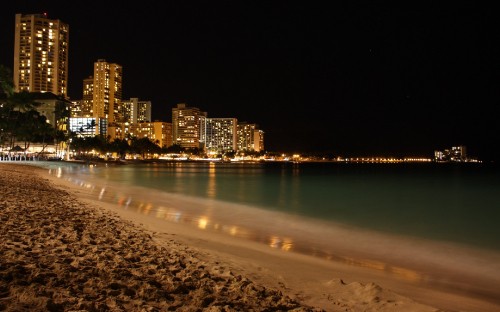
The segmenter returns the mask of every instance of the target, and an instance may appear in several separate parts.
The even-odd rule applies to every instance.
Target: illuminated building
[[[83,96],[82,100],[71,101],[73,102],[71,112],[71,117],[93,117],[93,76],[89,76],[89,77],[83,80]]]
[[[434,157],[435,161],[440,162],[467,162],[471,160],[467,158],[466,150],[466,146],[454,146],[450,149],[446,149],[443,151],[436,150],[434,153]]]
[[[466,148],[465,146],[453,146],[451,150],[451,154],[450,156],[452,161],[467,161]]]
[[[107,125],[106,137],[111,141],[115,140],[116,139],[124,139],[127,137],[127,133],[124,131],[126,130],[125,123],[115,123],[117,122],[110,124]]]
[[[445,155],[443,151],[436,150],[435,152],[434,150],[434,157],[436,161],[443,161],[445,157]]]
[[[137,98],[132,98],[126,102],[126,100],[122,102],[122,111],[123,121],[131,123],[146,122],[151,122],[151,108],[152,106],[151,101],[141,101]]]
[[[206,135],[205,150],[210,154],[217,154],[227,152],[236,151],[237,147],[237,118],[206,118]]]
[[[260,130],[257,124],[255,124],[244,122],[240,122],[237,126],[237,147],[238,151],[254,151],[259,152],[264,150],[264,131]]]
[[[203,148],[204,127],[203,122],[207,116],[207,112],[202,112],[199,108],[186,106],[186,104],[182,103],[177,105],[177,107],[172,108],[172,126],[173,144],[177,144],[184,148]]]
[[[89,77],[83,80],[83,94],[81,110],[81,116],[84,117],[92,117],[93,115],[93,93],[94,95],[93,89],[94,81],[93,76],[89,76]]]
[[[130,131],[132,135],[138,138],[148,138],[154,143],[161,147],[168,147],[172,145],[172,124],[165,122],[156,121],[154,122],[147,122],[133,123],[130,127]]]
[[[254,132],[254,151],[259,152],[264,151],[264,131],[259,129],[256,129]]]
[[[109,125],[122,121],[121,111],[122,91],[122,66],[114,63],[109,63],[103,59],[99,59],[94,65],[93,88],[93,118],[103,118],[107,119]]]
[[[54,129],[66,132],[68,131],[68,123],[69,113],[71,102],[63,97],[55,95],[51,92],[36,92],[33,97],[34,101],[39,104],[35,109],[42,115],[46,117],[46,121],[54,127]]]
[[[82,114],[82,112],[83,100],[72,100],[71,103],[70,116],[76,118],[76,117],[80,117]]]
[[[69,30],[69,26],[59,20],[49,19],[46,13],[42,14],[16,14],[15,19],[15,31],[13,80],[16,92],[24,91],[33,92],[49,92],[67,98],[68,62]]]
[[[96,118],[90,117],[71,117],[69,120],[69,125],[70,131],[75,133],[79,137],[94,137],[96,132],[98,121]],[[105,125],[101,125],[100,129],[106,129]]]

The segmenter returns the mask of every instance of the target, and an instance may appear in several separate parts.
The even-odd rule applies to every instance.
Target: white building
[[[206,118],[206,136],[205,149],[207,153],[212,154],[218,154],[237,150],[237,118]]]

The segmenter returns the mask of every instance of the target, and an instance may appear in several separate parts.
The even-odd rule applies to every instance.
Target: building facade
[[[47,14],[16,14],[15,19],[15,28],[13,80],[16,92],[24,91],[33,92],[49,92],[67,99],[68,72],[69,30],[69,26],[61,21],[48,18]]]
[[[265,150],[264,139],[264,131],[260,129],[255,129],[254,133],[253,148],[255,152],[262,152]]]
[[[92,85],[93,94],[92,98],[93,102],[93,118],[106,118],[109,124],[122,121],[121,111],[122,93],[122,66],[114,63],[110,63],[103,59],[99,59],[94,65],[93,87]]]
[[[34,95],[34,99],[39,105],[35,109],[42,115],[46,117],[48,123],[56,130],[62,131],[66,133],[68,131],[71,103],[70,101],[61,96],[56,95],[50,92],[35,92]]]
[[[231,152],[237,150],[237,118],[206,118],[206,132],[205,151],[209,154],[222,154],[226,152]]]
[[[151,110],[152,106],[151,101],[142,101],[137,98],[130,98],[130,100],[124,100],[122,103],[122,110],[123,122],[135,123],[142,122],[151,122]]]
[[[240,122],[237,127],[237,147],[238,151],[252,151],[259,152],[264,150],[264,131],[260,130],[258,125],[254,123]]]
[[[74,133],[79,137],[92,137],[96,135],[96,131],[99,120],[95,118],[91,117],[71,117],[69,120],[69,127],[70,131]],[[103,126],[98,128],[103,129]]]
[[[467,156],[467,151],[466,146],[454,146],[450,148],[452,149],[445,149],[444,151],[436,150],[434,153],[434,160],[440,162],[465,162],[469,161],[468,157]]]
[[[89,76],[89,77],[84,79],[83,82],[83,95],[81,105],[81,117],[92,117],[93,115],[93,96],[94,92],[93,89],[94,81],[93,76]]]
[[[161,147],[168,147],[172,145],[172,124],[167,122],[155,121],[157,122],[145,122],[135,123],[131,124],[130,130],[132,135],[138,138],[148,138],[154,143]]]
[[[71,113],[71,117],[93,117],[93,76],[89,76],[89,77],[83,80],[83,98],[80,100],[73,100],[72,103]]]
[[[204,120],[207,115],[207,112],[202,112],[199,108],[193,107],[188,107],[185,103],[181,103],[172,109],[172,126],[173,144],[177,144],[184,148],[203,148],[202,143],[200,143],[201,134],[202,132],[200,124],[200,120]]]

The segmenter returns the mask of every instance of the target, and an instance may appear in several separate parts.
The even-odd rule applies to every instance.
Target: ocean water
[[[441,164],[429,163],[397,164],[309,163],[268,162],[261,163],[171,162],[153,162],[121,165],[102,164],[92,165],[67,162],[51,162],[39,163],[48,173],[69,181],[81,187],[83,195],[115,204],[122,208],[165,221],[165,233],[170,222],[184,223],[198,229],[217,232],[260,243],[288,252],[295,252],[373,269],[414,282],[425,283],[430,286],[450,288],[490,299],[500,304],[500,215],[500,168],[489,164]]]
[[[101,165],[93,166],[63,163],[59,166],[64,171],[85,180],[99,181],[101,185],[113,183],[131,187],[136,186],[165,193],[238,204],[295,216],[327,221],[392,234],[420,237],[433,240],[442,240],[479,247],[500,250],[500,171],[496,166],[480,164],[372,164],[268,162],[264,163],[169,162],[158,162],[143,164],[121,165]]]

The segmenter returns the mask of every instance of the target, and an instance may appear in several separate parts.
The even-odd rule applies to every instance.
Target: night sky
[[[153,102],[153,120],[171,121],[171,109],[180,102],[207,112],[209,117],[234,117],[241,121],[257,123],[264,132],[267,151],[294,152],[325,152],[341,156],[433,156],[434,150],[465,144],[470,155],[485,160],[500,160],[500,32],[497,10],[472,1],[465,3],[416,2],[393,5],[324,1],[136,1],[130,3],[123,1],[16,1],[3,2],[0,11],[0,63],[12,69],[15,13],[47,13],[49,18],[62,20],[70,25],[69,94],[71,99],[82,99],[82,79],[93,74],[93,64],[98,58],[123,65],[124,100],[133,97]]]

